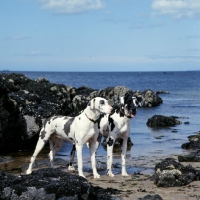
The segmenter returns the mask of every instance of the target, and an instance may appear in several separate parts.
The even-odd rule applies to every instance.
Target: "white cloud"
[[[27,36],[10,36],[12,37],[8,37],[5,39],[12,40],[25,40],[31,38]]]
[[[54,13],[59,14],[69,14],[85,12],[91,10],[95,10],[100,9],[104,7],[104,5],[101,0],[39,0],[42,4],[42,8],[52,10]]]
[[[153,0],[152,6],[153,14],[154,15],[169,15],[175,18],[179,19],[184,17],[191,18],[195,18],[195,17],[200,15],[200,0]]]

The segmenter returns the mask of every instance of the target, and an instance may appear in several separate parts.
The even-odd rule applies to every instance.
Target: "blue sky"
[[[200,0],[90,0],[1,0],[0,13],[0,71],[4,69],[22,71],[114,71],[143,71],[200,70]]]

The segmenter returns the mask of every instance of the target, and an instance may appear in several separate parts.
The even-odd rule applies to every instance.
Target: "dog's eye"
[[[104,100],[100,100],[100,104],[102,105],[106,103],[105,102]]]

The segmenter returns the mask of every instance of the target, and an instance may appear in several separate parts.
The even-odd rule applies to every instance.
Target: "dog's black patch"
[[[74,156],[74,155],[76,151],[76,147],[74,143],[73,146],[73,147],[71,151],[70,156]],[[73,164],[74,163],[70,161],[69,165],[72,166]]]
[[[81,117],[79,117],[79,120],[81,120]]]
[[[52,119],[52,121],[56,119],[62,117],[60,116],[54,116]]]
[[[110,137],[107,143],[110,147],[111,146],[114,144],[114,140],[111,138]]]
[[[98,128],[99,130],[100,128],[100,124],[101,120],[106,114],[105,113],[101,113],[99,118],[97,122]]]
[[[48,118],[44,120],[43,125],[44,127],[44,129],[48,121],[48,124],[50,124],[50,118]]]
[[[110,115],[109,114],[109,119],[108,119],[110,127],[111,127],[111,130],[112,132],[115,127],[114,121],[113,118],[112,119]]]
[[[43,130],[40,135],[41,139],[45,139],[44,138],[46,134],[46,132],[47,131]]]
[[[74,118],[75,117],[71,118],[64,124],[64,132],[66,133],[67,137],[70,131],[71,124],[73,123],[74,119]]]

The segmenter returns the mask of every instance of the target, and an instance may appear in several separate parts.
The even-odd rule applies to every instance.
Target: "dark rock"
[[[169,94],[169,92],[167,91],[159,90],[161,91],[156,91],[156,94]]]
[[[148,125],[146,126],[153,127],[167,127],[177,125],[182,123],[178,120],[177,121],[177,117],[172,116],[168,117],[170,116],[156,115],[152,116],[154,117],[149,118],[146,124]]]
[[[197,135],[192,135],[188,137],[189,142],[183,144],[180,146],[184,149],[187,149],[196,150],[200,149],[200,135],[198,132]]]
[[[138,200],[164,200],[157,194],[155,195],[148,195],[143,198],[139,198]]]
[[[179,155],[178,157],[178,161],[181,162],[200,162],[200,152],[192,152],[187,155]]]
[[[87,180],[79,176],[64,172],[60,169],[50,169],[42,169],[35,171],[33,171],[31,175],[24,175],[18,176],[10,174],[6,172],[0,171],[0,199],[4,200],[17,199],[38,200],[42,199],[49,200],[72,200],[79,199],[77,200],[83,199],[83,196],[86,196],[88,200],[91,199],[112,199],[111,195],[119,194],[119,190],[111,188],[104,189],[100,187],[95,187],[90,184]]]
[[[155,165],[155,172],[153,176],[152,175],[152,179],[157,186],[160,187],[168,187],[183,186],[187,185],[193,181],[198,180],[200,179],[200,172],[196,170],[190,165],[184,166],[178,162],[171,158],[168,158]]]

